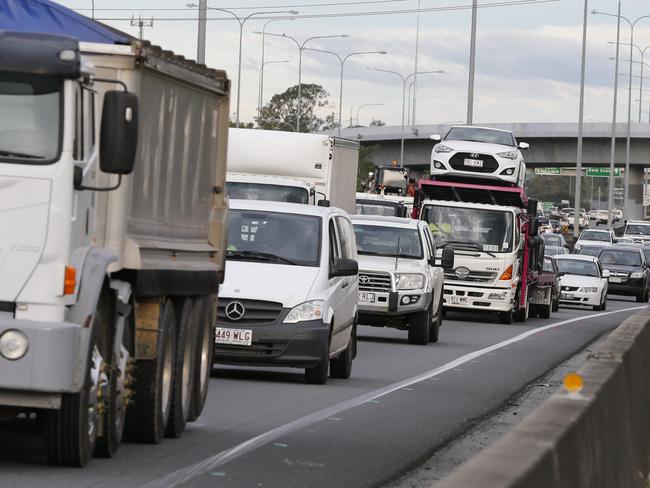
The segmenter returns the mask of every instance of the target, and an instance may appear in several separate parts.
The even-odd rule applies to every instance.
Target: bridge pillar
[[[644,216],[643,200],[644,186],[644,169],[642,166],[632,165],[630,166],[628,200],[627,203],[627,214],[624,218],[631,220],[641,220]]]

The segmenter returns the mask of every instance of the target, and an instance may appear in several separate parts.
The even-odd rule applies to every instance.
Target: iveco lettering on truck
[[[223,71],[211,70],[68,11],[73,32],[75,22],[84,23],[78,39],[41,33],[0,31],[0,110],[4,115],[0,121],[0,391],[0,420],[35,412],[43,427],[47,457],[55,465],[84,466],[94,454],[112,456],[125,433],[131,441],[158,443],[163,436],[179,437],[187,422],[198,418],[206,399],[211,361],[217,288],[224,275],[226,203],[224,191],[230,82]],[[105,44],[93,37],[100,32]]]

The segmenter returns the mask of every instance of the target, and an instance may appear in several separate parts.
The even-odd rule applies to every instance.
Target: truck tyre
[[[104,322],[100,315],[96,313],[94,326],[92,327],[90,344],[86,366],[84,385],[79,393],[69,394],[63,394],[60,410],[46,411],[44,415],[45,445],[48,460],[52,465],[74,467],[83,467],[89,462],[93,455],[95,449],[100,422],[99,404],[101,400],[97,395],[101,388],[102,367],[103,359],[99,352],[100,344],[98,339],[103,327]]]
[[[309,384],[316,384],[321,385],[327,383],[328,372],[330,361],[329,356],[331,337],[331,329],[330,332],[330,336],[326,345],[326,349],[320,362],[316,366],[305,368],[305,381]],[[333,319],[332,321],[332,329],[333,327]]]
[[[538,314],[540,318],[545,319],[546,319],[550,318],[552,309],[552,305],[550,302],[549,304],[541,305],[537,305]]]
[[[553,301],[553,305],[552,310],[553,312],[557,312],[559,309],[559,298],[555,298]]]
[[[172,397],[170,414],[165,434],[171,438],[178,438],[182,433],[190,414],[195,365],[194,361],[195,338],[193,314],[194,308],[194,301],[188,297],[177,303],[176,326],[176,349],[172,390]]]
[[[159,328],[158,353],[156,358],[152,360],[142,360],[137,362],[134,377],[135,394],[134,403],[127,409],[126,430],[129,440],[145,443],[157,444],[162,440],[167,424],[171,408],[174,371],[176,318],[172,301],[167,299],[162,306],[162,312],[159,319]]]
[[[408,331],[408,341],[410,344],[423,345],[427,345],[429,341],[429,330],[431,323],[431,311],[429,307],[427,310],[411,314],[409,321],[410,321]]]
[[[206,402],[211,375],[213,362],[214,348],[214,335],[215,322],[213,302],[213,296],[202,296],[195,299],[194,311],[196,319],[196,328],[195,369],[192,402],[188,421],[193,422],[199,417],[203,410]]]
[[[437,308],[437,311],[434,317],[433,316],[429,331],[429,342],[433,343],[437,343],[439,339],[439,330],[442,325],[443,317],[442,297],[440,297],[439,304]]]
[[[106,353],[105,357],[110,358],[109,378],[108,379],[110,387],[103,419],[103,426],[104,435],[98,439],[95,454],[99,457],[110,458],[114,456],[122,441],[124,432],[126,412],[130,399],[132,382],[132,363],[134,359],[134,313],[132,312],[126,317],[121,337],[115,337],[115,314],[111,318],[112,325],[108,334],[110,349]],[[114,355],[113,341],[119,341],[120,347],[119,355]],[[113,295],[112,300],[116,300]]]
[[[337,357],[330,360],[329,365],[330,376],[334,378],[345,379],[349,379],[351,372],[353,357],[354,339],[353,335],[355,332],[354,327],[353,328],[347,348]]]
[[[513,319],[517,322],[525,322],[528,318],[529,314],[530,304],[527,302],[525,307],[523,309],[521,308],[517,309],[513,314]]]
[[[511,309],[510,311],[500,312],[498,314],[498,319],[500,324],[510,325],[512,323],[513,317],[513,313]]]

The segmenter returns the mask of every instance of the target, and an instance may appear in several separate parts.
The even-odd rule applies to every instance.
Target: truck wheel
[[[439,303],[436,314],[431,323],[429,331],[429,342],[433,343],[437,343],[439,339],[439,330],[442,325],[443,317],[442,297],[441,296]]]
[[[512,323],[513,318],[513,314],[512,310],[504,312],[499,312],[498,315],[498,319],[500,324],[503,324],[508,325]]]
[[[548,304],[542,305],[538,305],[537,308],[539,317],[543,319],[547,319],[550,318],[552,309],[552,304],[550,303]]]
[[[111,358],[109,373],[110,390],[108,395],[107,406],[103,419],[104,425],[104,435],[98,439],[95,454],[100,457],[110,458],[114,456],[122,441],[124,432],[126,412],[132,390],[130,388],[133,382],[132,373],[134,354],[133,332],[134,328],[134,312],[132,311],[124,320],[124,326],[121,337],[115,337],[115,327],[110,327],[110,349],[105,356]],[[113,340],[119,341],[120,347],[119,355],[114,355]],[[115,324],[115,319],[113,315],[111,323]]]
[[[408,341],[410,344],[425,345],[429,343],[429,330],[431,322],[431,311],[428,307],[427,310],[411,314],[409,321],[410,321],[408,331]]]
[[[526,302],[526,305],[523,309],[519,309],[515,312],[513,314],[513,319],[518,322],[525,322],[528,318],[529,314],[530,304]]]
[[[553,312],[557,312],[559,309],[559,298],[557,298],[553,300],[553,304],[552,309]]]
[[[330,361],[329,356],[331,337],[331,332],[330,337],[327,342],[326,349],[320,362],[316,366],[305,368],[305,381],[309,384],[317,384],[321,385],[327,383],[328,372]]]
[[[146,443],[156,444],[161,441],[165,431],[171,408],[174,371],[176,318],[172,301],[167,299],[162,306],[163,309],[159,319],[159,330],[158,353],[156,358],[152,360],[142,360],[137,362],[134,377],[135,392],[134,403],[127,409],[126,430],[129,440]]]
[[[197,298],[195,301],[196,326],[197,330],[196,338],[195,369],[192,404],[188,421],[195,421],[203,411],[207,398],[209,384],[212,370],[214,350],[214,335],[215,319],[212,306],[213,300],[213,296],[203,296]]]
[[[172,397],[170,415],[165,434],[171,438],[179,438],[184,429],[191,410],[192,388],[194,381],[194,357],[195,339],[193,315],[194,303],[192,299],[186,298],[177,305],[177,318],[176,349],[172,390]]]
[[[90,344],[85,372],[85,380],[84,385],[79,393],[62,395],[62,401],[60,410],[46,411],[44,420],[46,455],[50,463],[58,466],[83,467],[89,462],[93,455],[95,449],[101,416],[99,411],[100,398],[98,394],[102,387],[102,369],[103,359],[99,351],[100,344],[98,340],[101,324],[96,323],[92,328]],[[101,320],[100,315],[96,314],[95,320]]]
[[[347,348],[337,357],[330,360],[329,363],[329,368],[330,374],[333,378],[348,379],[351,374],[353,355],[353,335],[351,334]],[[352,332],[354,334],[354,328]]]

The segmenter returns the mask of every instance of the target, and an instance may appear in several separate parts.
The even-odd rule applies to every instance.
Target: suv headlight
[[[404,273],[402,274],[396,274],[396,286],[397,290],[411,290],[420,289],[424,288],[425,282],[425,277],[421,274],[416,274]]]
[[[453,149],[441,143],[434,145],[434,151],[438,153],[448,153],[453,151]]]
[[[9,360],[17,360],[23,357],[27,352],[29,344],[27,336],[19,330],[12,329],[4,332],[0,337],[0,355]]]
[[[580,290],[580,292],[587,293],[595,293],[599,290],[598,289],[597,287],[581,287]]]
[[[514,160],[517,159],[518,155],[517,151],[507,151],[505,152],[497,153],[496,155],[503,158],[510,159]]]
[[[644,275],[643,272],[637,271],[631,273],[630,278],[636,279],[641,278],[643,278]]]
[[[320,320],[323,318],[324,302],[320,300],[316,300],[303,303],[295,307],[288,313],[283,322],[284,323],[295,323],[314,320]]]

